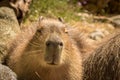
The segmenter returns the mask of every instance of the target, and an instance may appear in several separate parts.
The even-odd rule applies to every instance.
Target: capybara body
[[[9,49],[10,56],[8,60],[8,64],[11,69],[16,72],[17,75],[19,80],[82,80],[82,64],[81,57],[79,51],[68,35],[65,29],[66,29],[64,24],[59,21],[51,19],[40,19],[40,20],[37,27],[37,25],[30,27],[23,32],[19,37],[19,35],[13,43],[10,50]]]
[[[79,50],[81,54],[83,62],[96,48],[96,44],[95,43],[91,43],[90,41],[84,33],[81,33],[83,32],[76,28],[72,28],[70,29],[69,27],[68,32],[68,33],[71,38],[72,39]]]
[[[107,41],[101,46],[97,49],[90,55],[89,56],[84,62],[84,80],[120,80],[120,32],[119,32],[115,34],[114,37],[111,38]]]

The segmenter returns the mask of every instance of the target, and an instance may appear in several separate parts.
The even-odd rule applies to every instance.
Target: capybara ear
[[[64,32],[67,33],[68,33],[68,29],[69,28],[65,27]]]
[[[69,31],[67,27],[66,26],[62,28],[62,30],[64,33],[68,33],[68,31]]]
[[[42,20],[46,19],[44,18],[46,17],[40,16],[38,19],[38,28],[40,29],[42,27],[41,24]]]
[[[58,20],[63,23],[64,23],[64,19],[62,17],[58,17]]]
[[[45,17],[41,16],[39,18],[39,22],[41,22],[44,18]]]

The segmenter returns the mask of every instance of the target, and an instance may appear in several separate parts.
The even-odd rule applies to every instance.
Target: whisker
[[[30,45],[35,47],[39,47],[41,46],[37,44],[39,43],[30,43]]]
[[[39,76],[38,72],[35,72],[36,76],[41,80],[40,75]]]
[[[35,35],[35,38],[39,39],[41,37],[39,35]]]
[[[37,42],[30,42],[35,45],[39,45],[39,43]]]
[[[33,51],[29,51],[26,53],[31,53],[38,52],[42,52],[42,50],[35,50]]]

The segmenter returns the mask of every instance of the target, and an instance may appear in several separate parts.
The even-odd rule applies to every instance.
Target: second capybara
[[[79,50],[81,54],[83,62],[96,48],[97,48],[96,43],[91,42],[89,38],[88,38],[86,34],[85,36],[85,32],[84,34],[80,29],[68,27],[68,33],[72,40],[73,40],[75,45],[76,45]]]
[[[57,20],[51,19],[45,19],[41,18],[39,22],[34,24],[39,24],[30,27],[25,30],[19,35],[17,37],[13,43],[11,44],[12,46],[10,47],[9,54],[10,54],[7,61],[8,66],[14,71],[15,71],[18,76],[18,80],[82,80],[82,62],[80,53],[76,46],[73,42],[66,31],[66,26],[61,22]]]
[[[120,32],[117,33],[113,36],[115,37],[113,37],[108,40],[101,46],[97,49],[90,55],[89,56],[83,63],[84,63],[84,80],[120,80]]]

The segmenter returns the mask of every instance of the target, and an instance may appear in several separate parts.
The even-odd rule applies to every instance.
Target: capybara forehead
[[[60,33],[64,31],[65,31],[65,24],[64,24],[61,22],[57,20],[51,19],[45,19],[41,20],[39,24],[39,28],[37,29],[41,29],[41,28],[48,31],[52,32],[56,32]]]

